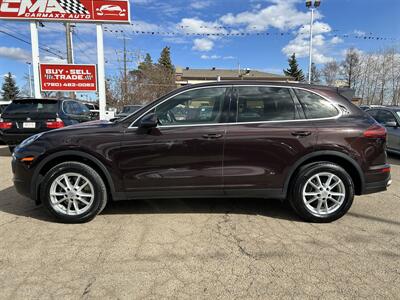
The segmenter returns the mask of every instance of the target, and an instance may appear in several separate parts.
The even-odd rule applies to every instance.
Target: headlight
[[[40,133],[35,135],[34,135],[28,138],[21,142],[18,146],[18,148],[25,147],[33,143],[34,142],[44,134],[45,133]]]

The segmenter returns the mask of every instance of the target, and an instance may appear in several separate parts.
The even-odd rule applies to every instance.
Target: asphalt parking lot
[[[246,200],[202,200],[136,201],[113,203],[92,222],[80,225],[67,225],[55,223],[43,210],[16,193],[13,187],[8,148],[0,146],[0,298],[8,299],[35,298],[119,298],[123,299],[198,298],[216,299],[251,298],[272,299],[317,297],[326,299],[349,298],[400,298],[400,157],[391,157],[393,185],[386,193],[358,197],[348,215],[332,224],[311,224],[302,222],[278,201]]]

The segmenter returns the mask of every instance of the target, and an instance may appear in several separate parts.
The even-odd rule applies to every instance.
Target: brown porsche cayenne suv
[[[125,118],[114,122],[95,121],[38,134],[27,139],[18,146],[13,155],[14,184],[17,190],[42,205],[60,221],[71,223],[84,222],[92,219],[102,211],[108,201],[165,198],[202,198],[209,197],[282,199],[289,202],[295,212],[305,220],[313,222],[330,222],[343,216],[351,207],[354,196],[383,191],[391,184],[390,167],[387,163],[386,151],[386,130],[369,116],[339,94],[337,89],[296,83],[240,82],[220,82],[189,86],[176,90]]]

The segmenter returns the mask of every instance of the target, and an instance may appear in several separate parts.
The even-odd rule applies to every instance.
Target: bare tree
[[[332,61],[325,64],[321,72],[322,72],[322,76],[326,84],[330,86],[334,86],[339,77],[340,69],[340,68],[339,64],[335,61]]]
[[[348,87],[353,88],[357,79],[358,79],[359,71],[359,67],[360,59],[359,54],[357,50],[353,48],[349,48],[351,49],[347,49],[346,53],[345,58],[341,65],[342,66],[342,70],[343,78],[346,82]]]

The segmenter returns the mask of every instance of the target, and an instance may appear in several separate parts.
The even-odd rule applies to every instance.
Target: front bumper
[[[32,195],[32,191],[31,187],[32,175],[33,171],[29,169],[29,167],[25,165],[16,158],[14,154],[13,155],[12,162],[13,182],[16,189],[18,193],[33,200],[35,200],[35,195]]]

